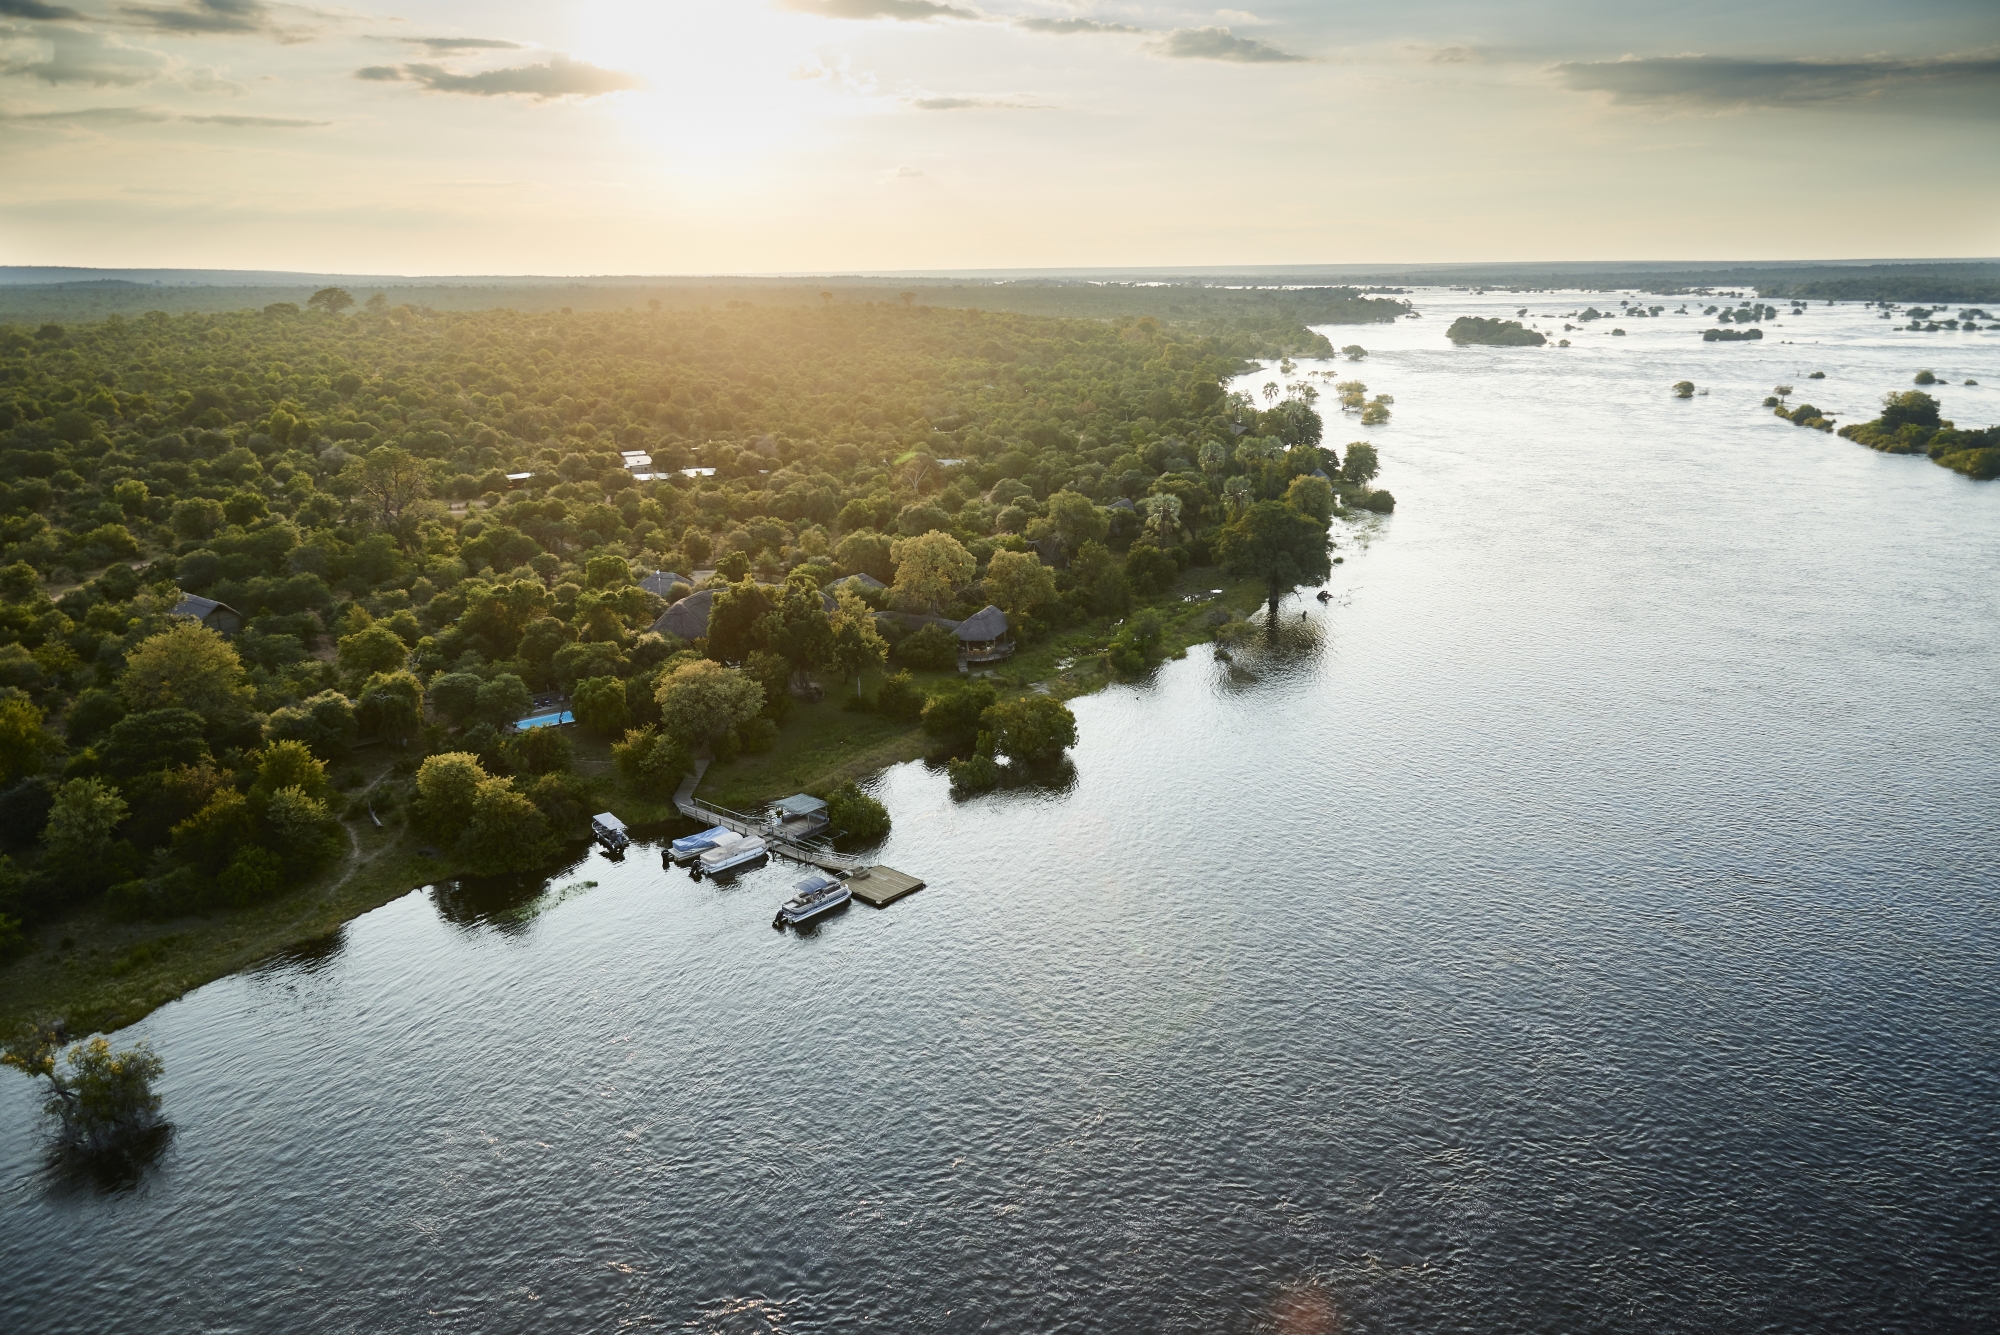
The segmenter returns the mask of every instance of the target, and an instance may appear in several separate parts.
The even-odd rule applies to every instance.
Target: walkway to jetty
[[[696,759],[694,773],[685,777],[675,794],[675,805],[683,816],[714,826],[723,826],[741,834],[753,834],[763,838],[771,850],[784,856],[831,871],[852,872],[870,865],[862,858],[839,854],[823,841],[792,839],[773,833],[766,823],[746,814],[696,803],[693,793],[709,765],[708,759]]]

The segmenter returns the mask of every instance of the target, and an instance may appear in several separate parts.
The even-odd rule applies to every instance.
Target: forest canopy
[[[1142,316],[1089,321],[942,309],[906,301],[585,313],[441,312],[331,291],[249,313],[121,316],[86,325],[0,326],[0,952],[11,920],[44,920],[102,895],[119,911],[147,917],[254,903],[296,883],[340,847],[338,773],[358,744],[420,745],[410,762],[409,809],[427,829],[517,830],[526,857],[589,811],[562,735],[512,729],[541,690],[570,693],[588,727],[619,737],[618,766],[668,790],[695,739],[669,710],[703,661],[742,675],[753,718],[731,718],[717,744],[750,746],[771,734],[803,669],[881,661],[868,609],[835,580],[870,575],[872,604],[962,619],[1003,598],[1019,634],[1114,615],[1163,590],[1229,525],[1263,502],[1308,512],[1323,543],[1330,492],[1380,510],[1392,502],[1324,446],[1310,391],[1261,408],[1222,383],[1272,346],[1326,341],[1279,314],[1203,331]],[[700,570],[713,570],[705,628],[684,639],[654,629]],[[415,783],[419,755],[433,771],[429,797]]]

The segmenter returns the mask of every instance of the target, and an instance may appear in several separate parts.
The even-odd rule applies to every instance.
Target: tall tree
[[[1248,506],[1241,515],[1221,530],[1219,548],[1224,569],[1232,578],[1257,580],[1267,586],[1269,614],[1268,623],[1275,628],[1278,603],[1293,587],[1325,581],[1331,572],[1327,527],[1311,517],[1277,501],[1260,501]]]
[[[242,709],[251,697],[239,655],[218,633],[189,619],[177,619],[170,628],[144,639],[128,656],[120,688],[132,709],[141,711],[175,707],[189,709],[212,725]]]
[[[427,471],[422,461],[395,446],[380,446],[350,467],[348,476],[368,505],[371,515],[383,531],[399,535],[403,516],[411,505],[429,495]]]
[[[897,540],[892,546],[892,558],[896,565],[895,592],[908,603],[935,612],[949,601],[955,589],[969,583],[977,572],[977,560],[951,535],[941,532],[930,532],[915,537]]]

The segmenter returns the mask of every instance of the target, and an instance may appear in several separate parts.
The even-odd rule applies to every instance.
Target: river
[[[1282,644],[1221,663],[1203,646],[1146,681],[1081,700],[1071,784],[953,802],[942,774],[906,764],[878,784],[897,824],[882,857],[930,886],[881,912],[857,904],[803,936],[769,927],[793,871],[773,867],[723,889],[662,868],[656,849],[588,858],[525,902],[426,887],[356,920],[323,946],[202,988],[132,1028],[162,1052],[173,1140],[136,1186],[105,1192],[45,1172],[28,1081],[0,1078],[0,1254],[10,1331],[1117,1331],[1763,1331],[1992,1329],[2000,1320],[2000,923],[2000,487],[1785,423],[1756,405],[1779,382],[1851,422],[1927,366],[1961,426],[2000,418],[2000,333],[1905,334],[1855,304],[1781,317],[1761,344],[1701,344],[1699,315],[1594,324],[1568,349],[1452,349],[1442,334],[1454,314],[1513,314],[1519,297],[1420,291],[1421,319],[1327,333],[1371,349],[1350,371],[1396,399],[1392,423],[1366,431],[1329,410],[1328,441],[1375,440],[1396,514],[1342,532],[1331,601],[1288,600]],[[1572,294],[1528,300],[1533,316],[1606,301]]]

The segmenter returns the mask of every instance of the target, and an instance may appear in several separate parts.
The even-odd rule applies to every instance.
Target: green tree
[[[462,863],[481,875],[532,870],[547,861],[551,850],[546,818],[533,802],[504,778],[489,778],[478,784],[472,799],[470,816],[456,844]]]
[[[170,513],[170,525],[177,537],[191,541],[202,541],[213,535],[224,521],[225,513],[221,503],[211,499],[196,497],[175,502]]]
[[[604,676],[579,681],[572,693],[572,710],[576,719],[585,726],[608,737],[617,738],[624,733],[628,720],[625,684],[616,677]]]
[[[733,729],[757,716],[765,704],[764,688],[743,672],[707,660],[682,664],[663,676],[656,690],[663,733],[692,749],[709,746]]]
[[[379,737],[397,746],[405,745],[417,735],[421,722],[423,688],[414,674],[406,671],[378,673],[367,680],[356,704],[357,727],[360,732]]]
[[[43,713],[24,693],[10,688],[0,692],[0,787],[10,784],[23,774],[39,770],[47,758],[59,748],[58,740],[43,728]]]
[[[1155,596],[1167,591],[1179,576],[1179,567],[1173,557],[1152,543],[1143,541],[1134,544],[1128,551],[1125,562],[1125,572],[1128,583],[1140,596]]]
[[[70,1151],[93,1155],[110,1151],[157,1126],[161,1100],[151,1087],[165,1069],[162,1061],[144,1041],[124,1050],[114,1050],[103,1035],[65,1047],[59,1027],[43,1024],[24,1029],[0,1051],[0,1062],[47,1083],[44,1113],[59,1120],[61,1146]]]
[[[1335,509],[1335,496],[1332,486],[1326,479],[1308,474],[1294,477],[1287,490],[1284,503],[1290,508],[1312,519],[1322,526],[1330,524]]]
[[[1696,389],[1695,383],[1688,380],[1683,380],[1675,383],[1671,390],[1677,398],[1688,399],[1694,396]]]
[[[622,557],[609,554],[602,554],[589,559],[585,566],[586,583],[589,588],[599,590],[619,587],[632,582],[630,567]]]
[[[983,714],[997,702],[997,690],[991,682],[982,679],[947,683],[930,696],[922,711],[923,730],[950,745],[963,746],[973,743],[980,729]]]
[[[489,778],[477,756],[466,752],[447,752],[427,757],[417,772],[415,810],[420,826],[434,835],[453,837],[470,820],[479,785]]]
[[[708,623],[708,656],[718,662],[741,663],[754,653],[767,648],[768,617],[774,606],[768,591],[745,576],[737,582],[715,590]]]
[[[1379,457],[1374,447],[1367,442],[1354,442],[1349,445],[1341,472],[1342,480],[1351,486],[1365,486],[1379,474]]]
[[[330,795],[330,786],[325,773],[325,764],[303,744],[295,741],[279,741],[268,744],[258,755],[255,781],[251,790],[254,796],[267,799],[280,790],[292,789],[317,802],[325,803]]]
[[[971,582],[977,572],[977,561],[953,536],[942,532],[932,532],[895,541],[891,552],[897,571],[893,587],[897,596],[909,605],[934,612],[947,603],[955,590]]]
[[[999,550],[994,552],[989,562],[985,579],[986,596],[1012,619],[1027,615],[1036,607],[1053,600],[1057,592],[1054,574],[1035,553]]]
[[[376,623],[338,640],[338,659],[340,667],[354,680],[358,681],[373,675],[392,673],[402,669],[409,651],[400,637],[383,624]]]
[[[273,711],[264,724],[264,734],[267,740],[293,740],[303,742],[322,758],[333,759],[346,754],[358,735],[358,722],[353,701],[338,691],[326,690],[298,702]]]
[[[265,842],[287,870],[302,872],[322,862],[339,838],[337,821],[331,816],[324,801],[297,787],[276,788],[263,802],[260,820],[266,834]]]
[[[477,719],[501,728],[514,723],[526,715],[533,703],[533,696],[519,676],[511,673],[499,673],[481,685],[478,691],[473,715]]]
[[[114,833],[127,814],[128,806],[116,787],[95,778],[80,778],[69,781],[56,790],[42,838],[51,860],[74,873],[100,866],[111,849]]]
[[[258,834],[254,809],[247,798],[233,788],[221,788],[192,816],[172,828],[171,837],[172,854],[182,862],[210,876],[217,875],[228,866],[239,850],[256,840]]]
[[[1065,489],[1050,497],[1047,503],[1047,519],[1053,533],[1061,542],[1066,552],[1074,556],[1087,542],[1102,542],[1109,533],[1109,516],[1090,498],[1074,491]]]
[[[809,569],[799,569],[789,576],[773,610],[768,614],[763,637],[767,645],[790,665],[795,680],[813,669],[829,664],[833,656],[833,632],[830,618],[824,607],[824,596]]]
[[[829,618],[830,642],[827,661],[831,669],[855,680],[856,695],[860,693],[861,674],[878,669],[886,662],[887,646],[876,628],[873,613],[849,587],[842,587],[836,595],[836,608]]]
[[[398,447],[381,446],[351,464],[346,477],[366,504],[372,517],[385,532],[395,533],[400,529],[402,518],[411,505],[429,495],[427,470],[423,462]]]
[[[1026,695],[991,705],[981,717],[982,728],[991,736],[991,753],[1016,761],[1032,764],[1054,760],[1077,741],[1074,715],[1067,705],[1049,696]]]
[[[430,681],[429,696],[432,708],[455,724],[461,724],[470,718],[477,706],[479,689],[483,683],[477,675],[465,672],[439,674]]]
[[[216,631],[184,618],[171,627],[145,639],[128,655],[120,689],[134,711],[176,707],[192,710],[211,725],[240,713],[252,697],[238,653]]]
[[[1102,543],[1093,540],[1085,542],[1072,561],[1068,572],[1076,590],[1081,595],[1092,612],[1098,615],[1121,615],[1131,606],[1132,592],[1122,564]]]
[[[874,842],[886,837],[891,827],[891,820],[885,804],[863,792],[852,780],[821,791],[819,795],[827,802],[829,825],[843,844],[860,844]]]
[[[344,289],[337,287],[329,287],[320,289],[307,299],[307,308],[330,315],[336,315],[354,305],[354,298]]]
[[[1275,628],[1278,603],[1285,593],[1300,585],[1322,583],[1331,573],[1327,529],[1316,520],[1277,501],[1260,501],[1248,507],[1241,516],[1222,529],[1218,544],[1223,566],[1232,578],[1258,580],[1268,591],[1269,624]]]

